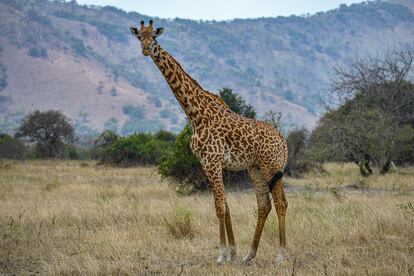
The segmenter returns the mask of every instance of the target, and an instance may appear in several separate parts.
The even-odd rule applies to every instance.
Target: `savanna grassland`
[[[24,162],[2,161],[0,165],[0,274],[60,274],[93,275],[101,274],[126,275],[160,274],[165,275],[243,275],[247,274],[256,275],[321,275],[414,275],[414,168],[400,169],[386,176],[360,177],[355,165],[327,164],[325,173],[311,173],[300,179],[286,179],[289,204],[287,220],[288,259],[279,265],[274,262],[278,248],[276,215],[273,209],[266,224],[256,259],[251,266],[241,266],[241,258],[247,252],[254,232],[256,208],[255,197],[251,190],[227,192],[238,248],[238,257],[236,262],[217,267],[215,262],[218,251],[218,228],[211,193],[180,196],[176,194],[173,187],[159,177],[155,168],[114,168],[74,161],[36,161]]]

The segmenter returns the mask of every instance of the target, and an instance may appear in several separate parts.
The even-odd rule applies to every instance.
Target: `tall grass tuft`
[[[171,214],[164,218],[164,222],[166,226],[168,231],[177,239],[190,238],[190,239],[194,237],[195,233],[194,229],[192,225],[192,213],[190,209],[184,206],[178,205],[173,209]]]

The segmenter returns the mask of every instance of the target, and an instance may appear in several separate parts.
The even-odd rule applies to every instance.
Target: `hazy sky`
[[[300,15],[308,13],[312,14],[319,11],[325,11],[336,8],[343,3],[348,4],[361,2],[363,1],[339,0],[243,0],[149,0],[76,0],[80,4],[91,4],[103,6],[108,5],[117,7],[127,11],[134,11],[151,16],[157,16],[163,18],[176,18],[176,17],[189,19],[218,20],[225,20],[237,18],[252,18],[263,17],[288,16],[293,14]]]

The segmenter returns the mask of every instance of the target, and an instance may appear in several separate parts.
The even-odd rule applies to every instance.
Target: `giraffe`
[[[220,243],[217,265],[236,259],[236,245],[232,225],[229,206],[226,199],[222,175],[223,169],[236,171],[247,169],[254,185],[258,208],[258,214],[256,227],[252,243],[249,252],[243,259],[243,263],[248,264],[255,258],[263,227],[271,208],[270,194],[272,195],[279,223],[279,238],[280,246],[276,261],[281,263],[286,255],[285,220],[288,203],[284,194],[282,177],[287,158],[287,143],[283,136],[268,123],[261,121],[243,117],[231,111],[227,105],[218,96],[203,89],[181,66],[173,57],[158,44],[156,38],[162,34],[163,28],[154,29],[152,19],[147,27],[142,20],[139,29],[135,27],[130,28],[131,33],[140,40],[143,56],[150,56],[165,78],[172,91],[191,123],[192,131],[190,146],[192,150],[197,157],[209,181],[213,194],[216,214],[218,218]],[[228,242],[228,248],[226,244],[226,235]]]

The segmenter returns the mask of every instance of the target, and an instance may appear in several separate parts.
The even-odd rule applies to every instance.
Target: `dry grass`
[[[239,254],[238,261],[219,267],[215,265],[218,241],[218,228],[211,193],[184,197],[177,196],[172,188],[162,182],[153,168],[117,169],[83,164],[79,162],[6,162],[0,163],[0,274],[76,274],[87,275],[108,274],[125,275],[160,274],[207,275],[211,274],[238,275],[250,274],[257,275],[291,274],[304,275],[336,274],[367,275],[412,275],[414,271],[414,213],[412,209],[414,182],[414,169],[408,169],[383,177],[360,178],[356,169],[350,165],[329,165],[325,174],[312,174],[302,179],[287,179],[289,207],[287,220],[288,260],[281,265],[273,263],[277,253],[277,222],[274,210],[266,224],[256,260],[250,267],[241,266],[240,259],[248,250],[254,232],[256,205],[253,192],[233,192],[228,195]]]

